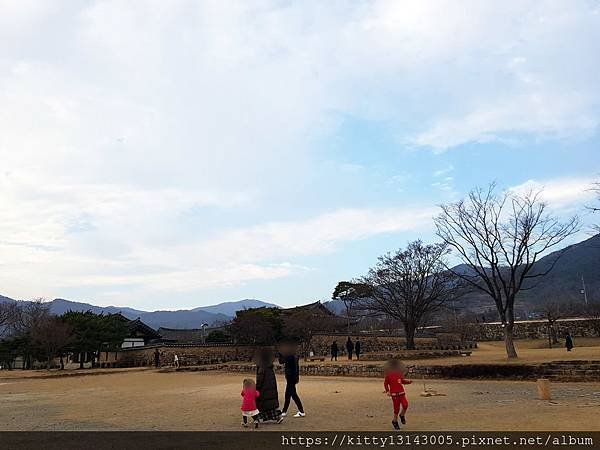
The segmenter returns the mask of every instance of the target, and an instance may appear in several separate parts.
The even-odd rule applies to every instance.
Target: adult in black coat
[[[281,353],[279,355],[279,362],[284,365],[284,370],[286,381],[286,386],[282,416],[286,416],[291,399],[293,399],[297,406],[299,412],[293,417],[304,417],[305,415],[304,408],[296,390],[296,386],[299,382],[299,363],[294,344],[289,343],[282,345]]]
[[[338,351],[339,351],[338,346],[336,341],[334,341],[331,346],[331,358],[332,362],[333,360],[337,361]]]
[[[271,349],[263,349],[259,354],[257,360],[256,388],[260,394],[256,400],[257,408],[260,410],[259,419],[265,421],[269,420],[281,422],[281,412],[279,408],[278,391],[276,378],[273,366],[273,355]]]
[[[567,350],[567,351],[571,351],[574,347],[572,336],[571,337],[570,332],[567,331],[565,341],[565,346]]]
[[[352,357],[354,349],[354,345],[350,337],[348,337],[346,344],[346,348],[348,355],[348,359],[352,361]]]
[[[354,351],[356,355],[357,360],[361,359],[360,358],[361,350],[361,344],[358,338],[357,339],[354,346]]]

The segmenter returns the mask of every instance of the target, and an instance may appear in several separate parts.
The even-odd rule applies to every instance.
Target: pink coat
[[[257,409],[256,404],[256,399],[261,394],[254,388],[244,388],[241,393],[241,395],[243,398],[241,409],[243,411],[253,411]]]

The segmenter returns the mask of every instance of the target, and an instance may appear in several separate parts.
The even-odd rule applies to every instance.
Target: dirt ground
[[[240,393],[243,374],[208,372],[162,372],[154,370],[124,370],[97,375],[18,378],[18,370],[7,376],[0,372],[0,430],[240,430]],[[553,401],[536,400],[536,384],[531,382],[493,381],[455,381],[431,380],[426,387],[447,395],[425,398],[419,395],[424,386],[419,380],[406,388],[411,403],[406,430],[600,430],[600,421],[594,419],[600,415],[600,383],[553,383]],[[303,377],[298,388],[307,413],[305,418],[288,417],[281,425],[265,425],[260,429],[271,430],[317,431],[338,430],[384,431],[390,429],[391,400],[383,394],[382,380],[336,377]],[[279,378],[279,388],[283,392],[284,380]]]

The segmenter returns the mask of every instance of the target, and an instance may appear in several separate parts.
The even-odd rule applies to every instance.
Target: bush
[[[225,343],[230,341],[230,340],[229,336],[224,333],[223,331],[219,330],[213,330],[207,335],[206,342],[209,343]]]

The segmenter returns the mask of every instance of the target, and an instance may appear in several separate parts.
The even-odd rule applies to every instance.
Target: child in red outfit
[[[245,379],[243,382],[243,389],[240,395],[243,397],[241,409],[243,418],[242,426],[247,427],[248,425],[248,417],[252,417],[255,429],[258,428],[259,423],[258,418],[259,411],[256,405],[256,399],[261,394],[256,389],[256,385],[253,379]]]
[[[395,429],[399,429],[398,417],[399,413],[402,424],[406,424],[405,415],[408,408],[408,402],[403,384],[411,384],[413,381],[404,378],[404,371],[402,366],[398,360],[389,360],[386,367],[384,383],[385,393],[392,398],[394,414],[393,417],[392,424]],[[400,406],[403,409],[400,411]]]

